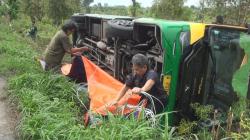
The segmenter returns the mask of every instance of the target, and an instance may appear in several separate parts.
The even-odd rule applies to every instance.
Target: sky
[[[106,3],[110,6],[121,5],[128,6],[132,4],[132,0],[94,0],[94,3],[90,4],[93,5],[98,3],[102,3],[102,6],[105,2]],[[141,7],[151,7],[152,5],[153,0],[135,0],[138,2],[143,6]],[[193,5],[198,6],[199,4],[199,0],[187,0],[185,4],[186,6],[190,6]]]

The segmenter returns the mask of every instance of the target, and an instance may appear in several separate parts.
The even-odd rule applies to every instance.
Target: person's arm
[[[130,88],[125,84],[122,88],[118,95],[116,99],[110,103],[107,104],[107,106],[117,105],[117,104],[120,100],[125,94],[128,90]]]
[[[79,55],[84,51],[88,51],[89,50],[88,47],[83,47],[77,48],[72,46],[72,44],[71,44],[68,36],[65,36],[61,38],[60,37],[62,45],[65,51],[70,54],[75,55]]]
[[[87,51],[89,51],[89,48],[87,47],[82,47],[80,48],[71,48],[70,51],[65,51],[68,53],[72,55],[78,56],[82,55],[82,52]]]
[[[147,92],[153,87],[155,83],[158,79],[158,77],[157,73],[153,71],[149,71],[149,73],[148,73],[146,78],[147,80],[145,84],[144,83],[143,87],[140,88],[138,87],[133,88],[132,91],[133,93],[140,94],[142,91]]]
[[[142,88],[136,87],[135,86],[132,90],[133,93],[139,94],[143,91],[146,92],[150,90],[153,86],[155,83],[155,81],[151,79],[147,80],[147,81]]]
[[[82,47],[78,48],[71,48],[71,54],[78,52],[82,52],[87,51],[90,49],[87,47]]]
[[[130,88],[125,84],[119,93],[118,96],[115,101],[114,104],[117,104],[120,100],[125,94],[128,90]]]

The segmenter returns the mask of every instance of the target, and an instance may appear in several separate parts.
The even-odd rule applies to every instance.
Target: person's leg
[[[74,58],[72,64],[72,68],[71,66],[70,73],[68,75],[70,78],[78,83],[85,82],[87,82],[85,70],[84,64],[82,60],[82,57],[78,56]]]

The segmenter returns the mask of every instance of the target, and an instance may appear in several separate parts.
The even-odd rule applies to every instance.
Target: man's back
[[[45,61],[48,66],[56,66],[61,65],[61,62],[66,51],[70,51],[72,45],[71,45],[68,37],[65,33],[65,32],[61,30],[56,33],[56,34],[52,39],[49,44],[45,52]]]

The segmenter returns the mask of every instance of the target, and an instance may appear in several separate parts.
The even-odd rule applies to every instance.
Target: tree
[[[108,3],[104,3],[104,7],[108,7]]]
[[[250,18],[249,16],[250,10],[250,0],[225,0],[226,4],[226,9],[224,10],[226,14],[226,19],[227,17],[228,22],[238,24],[243,24],[247,22],[248,21],[246,20]]]
[[[7,2],[8,8],[8,12],[7,12],[10,19],[10,21],[17,18],[18,10],[19,10],[19,6],[17,5],[19,5],[19,1],[17,0],[8,0]]]
[[[44,5],[48,5],[47,13],[46,13],[49,18],[52,19],[53,23],[53,24],[57,25],[61,24],[64,19],[69,18],[72,14],[76,12],[80,12],[80,4],[81,4],[80,0],[59,0],[61,1],[55,0],[43,0],[45,1],[49,1]]]
[[[250,12],[250,0],[200,0],[203,1],[203,9],[209,9],[209,12],[204,10],[204,16],[217,17],[215,16],[222,15],[224,18],[226,23],[233,24],[242,24],[246,23],[250,16],[248,13]]]
[[[108,6],[108,4],[100,5],[102,4],[96,4],[92,6],[91,7],[91,13],[100,14],[105,14],[118,15],[127,16],[129,15],[128,12],[129,11],[126,6]]]
[[[136,15],[136,4],[137,6],[136,0],[132,0],[132,5],[131,12],[133,17],[137,16]]]
[[[66,3],[69,9],[69,12],[72,13],[81,12],[81,1],[79,0],[67,0]]]
[[[81,2],[82,6],[86,9],[85,11],[86,13],[90,13],[91,12],[90,5],[94,0],[82,0]]]
[[[55,0],[49,0],[48,9],[48,17],[52,19],[53,20],[53,24],[58,25],[62,23],[63,19],[64,19],[73,13],[69,13],[69,11],[70,11],[66,3],[66,0],[59,0],[61,1]]]
[[[185,6],[185,7],[182,8],[183,11],[181,17],[180,15],[180,19],[185,21],[189,21],[194,19],[194,14],[195,16],[193,9]]]
[[[137,15],[141,15],[142,13],[142,9],[140,3],[136,2],[134,3],[133,4],[133,5],[128,7],[129,12],[132,17],[136,17]]]
[[[184,4],[184,0],[154,0],[153,5],[151,11],[152,12],[154,17],[161,18],[176,20],[176,19],[180,19],[183,12],[183,8],[182,10]]]
[[[0,16],[5,15],[6,15],[6,11],[8,10],[8,7],[6,3],[4,2],[6,1],[0,1]]]
[[[32,21],[39,20],[41,20],[44,16],[45,15],[43,7],[43,3],[42,1],[32,0],[23,0],[21,1],[22,3],[22,11],[31,18]]]
[[[198,15],[200,20],[203,22],[204,22],[205,10],[205,0],[200,0],[199,4],[200,2],[200,8],[199,15]]]
[[[101,3],[99,3],[97,4],[98,8],[98,10],[99,8],[102,13],[104,11],[104,9]]]

